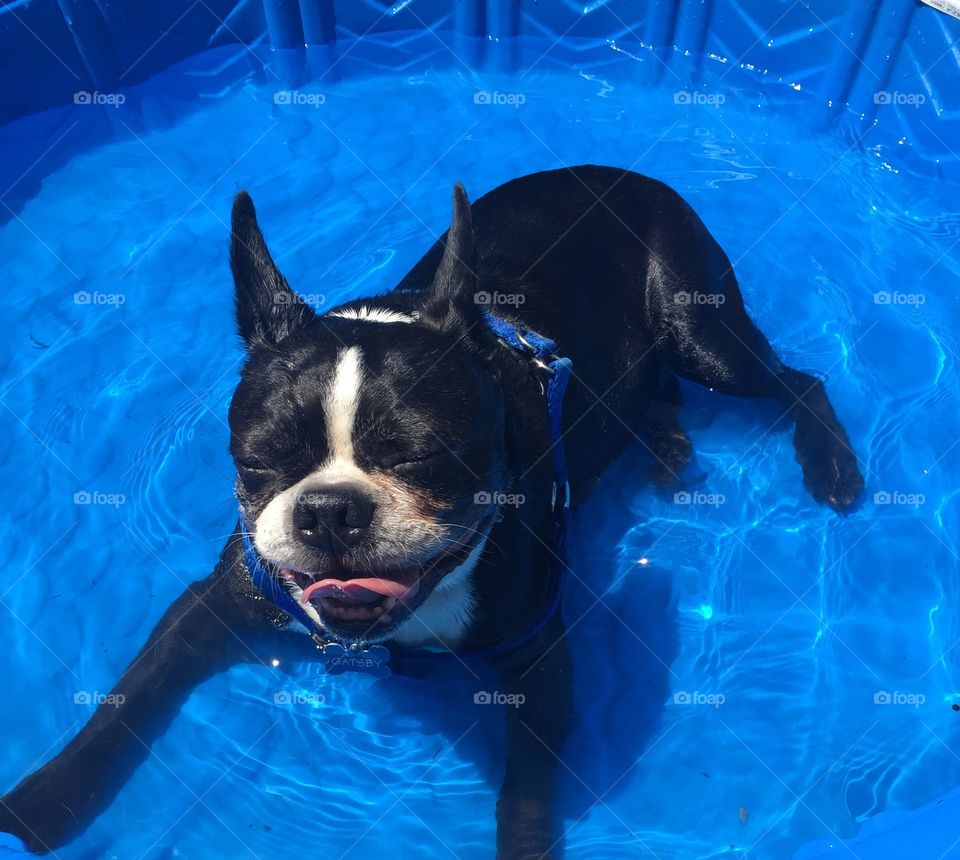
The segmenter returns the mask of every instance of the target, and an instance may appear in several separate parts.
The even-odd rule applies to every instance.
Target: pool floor
[[[640,84],[624,55],[598,73],[542,63],[521,79],[446,68],[320,81],[291,92],[261,73],[186,108],[154,81],[130,91],[111,117],[112,135],[45,170],[0,227],[6,271],[0,483],[6,488],[2,532],[7,574],[0,592],[0,650],[6,655],[0,783],[8,787],[72,736],[93,710],[86,700],[108,690],[183,584],[208,574],[235,519],[225,411],[244,356],[234,332],[227,244],[230,200],[240,187],[252,193],[270,248],[290,282],[323,311],[346,299],[391,288],[447,226],[451,184],[463,180],[472,198],[521,173],[588,162],[623,166],[668,182],[693,205],[734,262],[749,312],[789,365],[820,373],[862,463],[868,489],[862,509],[843,519],[815,504],[803,490],[788,431],[771,405],[738,401],[687,386],[683,420],[697,452],[681,487],[715,502],[687,504],[648,485],[639,448],[612,469],[579,517],[577,545],[564,605],[575,656],[579,720],[561,771],[569,859],[787,857],[809,839],[854,836],[864,821],[887,809],[916,808],[960,783],[958,640],[960,633],[960,448],[958,444],[960,227],[956,187],[919,178],[839,133],[825,133],[713,66],[699,98],[679,98],[677,83]],[[501,713],[474,705],[475,679],[446,677],[434,684],[328,677],[290,648],[276,668],[238,667],[200,687],[109,810],[61,858],[333,857],[378,860],[383,856],[486,858],[492,854]],[[63,150],[88,105],[62,112]],[[34,141],[38,156],[56,137]]]

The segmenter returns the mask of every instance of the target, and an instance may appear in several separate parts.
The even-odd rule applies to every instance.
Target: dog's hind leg
[[[658,486],[667,487],[677,484],[680,479],[680,474],[691,458],[692,446],[690,439],[683,431],[679,422],[679,413],[682,406],[682,395],[676,376],[665,370],[663,378],[647,409],[644,420],[649,439],[649,450],[655,461],[651,468],[651,477]]]
[[[842,511],[852,506],[865,485],[850,442],[836,415],[821,379],[783,365],[762,333],[756,327],[746,312],[735,276],[723,251],[711,240],[712,248],[708,254],[699,254],[696,264],[675,258],[675,272],[664,265],[654,272],[648,284],[648,305],[663,362],[678,375],[725,394],[775,399],[784,409],[784,415],[795,422],[794,444],[797,458],[803,469],[804,483],[815,499]]]
[[[150,755],[149,744],[164,731],[194,687],[203,680],[237,662],[257,659],[240,638],[251,629],[271,626],[272,619],[247,587],[254,587],[234,566],[243,562],[237,532],[225,548],[215,571],[205,579],[191,585],[168,609],[154,629],[148,641],[78,735],[54,758],[24,779],[0,799],[0,830],[19,836],[33,853],[50,853],[86,827],[109,804],[140,763]]]
[[[572,666],[562,621],[558,612],[533,642],[503,659],[499,665],[504,692],[515,697],[507,715],[506,754],[506,771],[497,804],[497,860],[555,860],[563,855],[563,835],[557,832],[553,809],[556,773],[573,717]]]

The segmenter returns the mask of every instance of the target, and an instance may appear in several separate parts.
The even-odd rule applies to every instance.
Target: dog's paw
[[[663,427],[651,427],[649,449],[656,462],[651,467],[650,474],[653,481],[659,488],[668,488],[679,484],[681,473],[691,460],[692,454],[692,442],[679,428],[671,429]]]
[[[44,838],[45,834],[36,832],[43,829],[35,822],[33,826],[25,821],[21,815],[8,806],[0,805],[0,832],[16,837],[27,851],[36,854],[50,853],[57,841]],[[2,797],[0,804],[7,804],[7,799]]]
[[[0,831],[14,835],[20,839],[29,851],[35,854],[48,854],[68,840],[78,823],[62,795],[51,795],[34,774],[22,782],[13,790],[0,798]]]
[[[835,429],[820,425],[813,428],[798,429],[795,443],[797,458],[803,468],[804,484],[816,501],[828,505],[839,513],[846,513],[856,504],[864,488],[864,480],[859,468],[857,459],[842,428]]]

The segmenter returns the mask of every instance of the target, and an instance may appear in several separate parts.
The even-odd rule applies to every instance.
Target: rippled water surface
[[[958,474],[958,189],[900,172],[839,134],[814,132],[786,102],[776,107],[712,73],[711,90],[726,102],[677,105],[674,85],[639,85],[626,59],[601,74],[539,66],[521,82],[449,69],[321,82],[322,104],[274,104],[275,85],[259,76],[184,108],[165,99],[162,81],[131,91],[109,138],[45,170],[0,229],[5,266],[1,483],[5,566],[0,643],[6,666],[0,781],[7,787],[71,736],[92,711],[75,694],[107,691],[182,585],[209,572],[234,519],[225,412],[242,357],[233,329],[226,225],[231,197],[241,186],[251,191],[275,256],[291,283],[322,306],[392,287],[446,226],[451,183],[462,179],[473,197],[516,175],[585,161],[629,167],[671,183],[694,206],[735,263],[749,311],[790,365],[820,372],[864,466],[869,490],[862,510],[840,519],[805,495],[789,437],[774,408],[687,388],[684,420],[697,450],[684,485],[720,503],[684,505],[645,484],[643,451],[631,452],[611,471],[579,519],[580,538],[566,595],[581,716],[562,769],[569,858],[787,857],[808,839],[850,836],[881,810],[917,807],[960,783],[958,643]],[[332,678],[288,653],[277,669],[240,666],[200,687],[113,806],[60,857],[383,857],[491,857],[501,713],[472,704],[477,682],[444,668],[433,683]],[[524,94],[523,105],[475,103],[476,90]],[[89,108],[77,106],[52,136],[31,143],[38,155]],[[75,504],[76,493],[94,494],[99,504]]]

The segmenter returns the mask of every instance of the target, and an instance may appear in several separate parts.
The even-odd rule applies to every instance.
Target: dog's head
[[[249,355],[230,407],[231,450],[237,469],[237,493],[258,554],[322,629],[335,638],[376,640],[391,637],[432,594],[457,579],[447,575],[476,561],[497,512],[485,491],[500,485],[504,469],[503,401],[487,360],[491,337],[476,302],[475,261],[469,203],[461,186],[454,191],[454,215],[437,271],[411,309],[396,310],[340,309],[319,316],[291,289],[268,253],[250,197],[241,191],[234,202],[231,247],[238,326]]]

